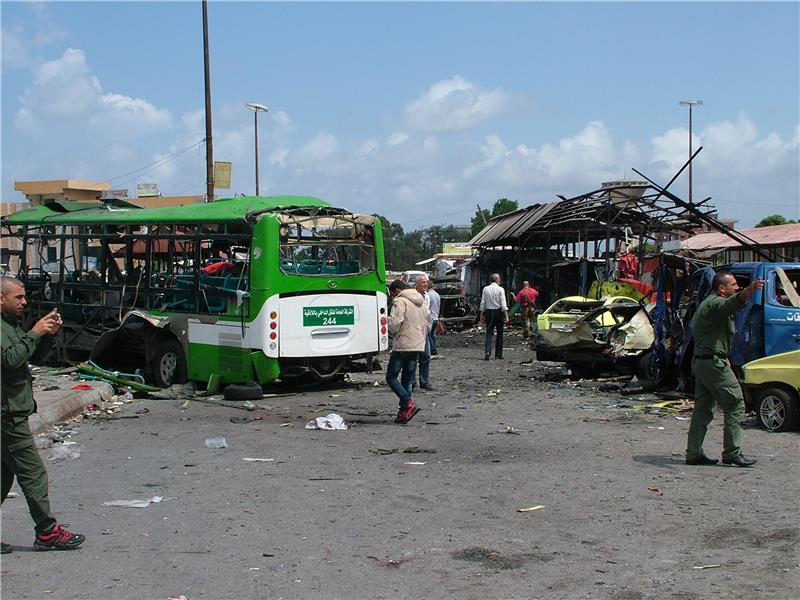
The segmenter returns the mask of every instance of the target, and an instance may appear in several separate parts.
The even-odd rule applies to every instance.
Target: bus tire
[[[225,400],[232,401],[259,400],[263,398],[263,389],[257,382],[251,382],[247,384],[231,384],[225,387],[223,394]]]
[[[179,341],[173,337],[166,337],[156,340],[156,348],[150,366],[151,375],[157,387],[167,388],[176,383],[185,383],[187,379],[187,366],[184,351]]]

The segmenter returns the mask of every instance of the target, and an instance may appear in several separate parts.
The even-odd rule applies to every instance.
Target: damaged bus
[[[326,380],[348,369],[353,361],[365,361],[368,370],[376,354],[388,348],[386,280],[380,222],[375,216],[354,214],[313,197],[244,197],[195,204],[156,208],[77,202],[53,203],[14,213],[3,219],[3,235],[17,249],[7,271],[24,282],[29,300],[27,326],[55,307],[65,322],[58,336],[54,360],[62,364],[88,358],[102,369],[141,374],[150,382],[162,387],[189,380],[207,383],[210,389],[222,384],[305,377]]]

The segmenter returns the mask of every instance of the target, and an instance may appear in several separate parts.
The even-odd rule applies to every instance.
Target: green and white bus
[[[145,209],[125,203],[106,204],[67,202],[44,205],[13,213],[3,219],[7,272],[24,281],[29,299],[28,319],[32,321],[55,307],[65,321],[57,341],[57,358],[61,363],[88,358],[97,366],[126,373],[139,372],[149,381],[162,387],[187,380],[205,382],[215,388],[220,384],[308,377],[323,381],[346,371],[353,361],[365,361],[368,370],[377,354],[388,348],[386,279],[380,220],[375,216],[354,214],[313,197],[252,197],[244,196],[205,203]]]

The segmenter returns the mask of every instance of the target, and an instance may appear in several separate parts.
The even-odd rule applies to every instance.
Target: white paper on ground
[[[144,499],[109,501],[101,503],[104,506],[121,507],[144,508],[153,503],[159,503],[163,500],[161,496],[155,496],[150,498]]]
[[[306,429],[335,430],[347,430],[348,428],[343,418],[339,415],[335,413],[331,413],[326,416],[317,418],[308,422],[305,426]]]

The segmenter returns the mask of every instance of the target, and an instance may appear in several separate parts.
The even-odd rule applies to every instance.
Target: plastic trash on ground
[[[323,417],[318,417],[305,425],[305,429],[336,430],[347,430],[348,428],[343,418],[339,415],[335,413],[331,413]]]
[[[76,444],[64,445],[66,444],[53,445],[53,452],[50,458],[52,461],[72,459],[78,459],[81,455],[80,447]]]
[[[228,445],[225,436],[214,436],[216,437],[207,438],[205,441],[205,447],[213,449],[223,449],[228,447]]]
[[[103,506],[137,508],[144,508],[148,506],[152,503],[159,503],[163,500],[161,496],[152,496],[154,497],[143,499],[122,500],[114,501],[107,501],[102,503]]]

